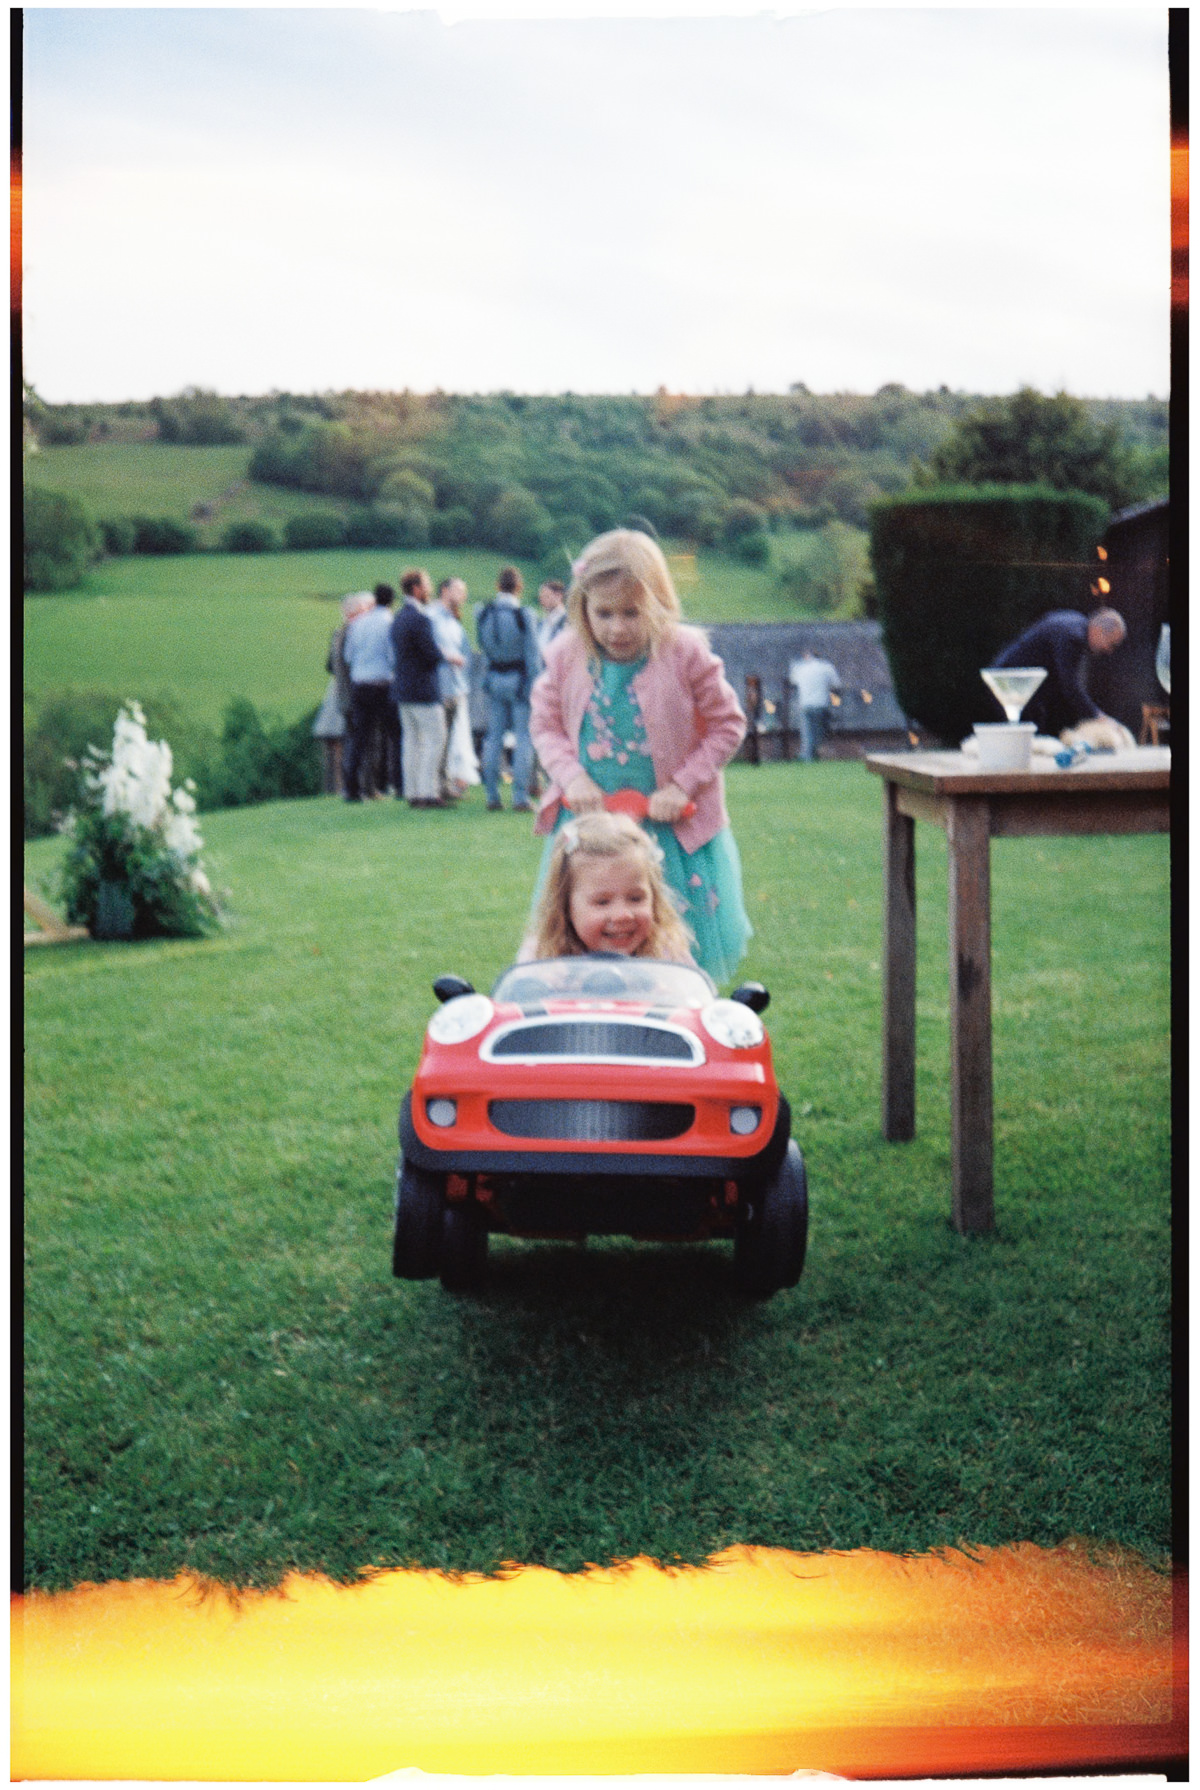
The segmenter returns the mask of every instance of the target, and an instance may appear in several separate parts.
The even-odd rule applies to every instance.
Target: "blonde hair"
[[[651,891],[651,925],[645,943],[634,955],[684,962],[691,961],[690,936],[674,905],[662,872],[662,852],[656,842],[628,816],[601,811],[570,818],[558,831],[535,915],[533,957],[540,959],[588,954],[569,917],[574,868],[582,858],[637,857],[644,872]]]
[[[673,633],[681,618],[681,609],[665,557],[657,543],[643,532],[619,528],[600,535],[589,544],[573,565],[573,577],[566,601],[569,620],[594,655],[601,653],[587,617],[587,596],[594,594],[612,594],[628,590],[636,596],[647,625],[651,653]]]

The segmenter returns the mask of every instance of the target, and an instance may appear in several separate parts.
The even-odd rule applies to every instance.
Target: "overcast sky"
[[[24,16],[24,334],[26,375],[49,402],[151,397],[199,384],[227,393],[337,389],[781,391],[800,380],[816,391],[871,391],[888,381],[999,393],[1028,382],[1046,391],[1137,397],[1168,393],[1169,159],[1166,10],[817,10],[778,15],[573,20],[472,18],[469,0],[453,11],[31,7]]]

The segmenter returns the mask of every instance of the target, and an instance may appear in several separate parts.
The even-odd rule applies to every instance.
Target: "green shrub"
[[[868,526],[871,507],[883,494],[880,485],[866,473],[858,470],[847,470],[833,475],[824,485],[823,496],[827,505],[832,509],[834,516],[845,524],[863,528]]]
[[[739,535],[733,545],[733,552],[739,560],[750,565],[766,565],[769,561],[771,552],[769,535],[761,528]]]
[[[362,501],[374,494],[368,445],[343,422],[321,422],[306,423],[298,429],[282,428],[266,437],[254,450],[247,465],[249,478]]]
[[[1048,398],[1029,386],[1010,396],[985,400],[958,420],[932,455],[933,475],[946,482],[1022,484],[1041,484],[1062,491],[1080,491],[1099,496],[1116,509],[1131,501],[1138,490],[1138,477],[1131,454],[1114,424],[1096,424],[1084,402],[1062,391]]]
[[[866,533],[834,518],[818,530],[804,531],[798,542],[795,535],[785,537],[780,550],[785,556],[778,580],[781,591],[806,611],[839,620],[854,620],[866,613],[863,604],[864,587],[869,583],[868,539]]]
[[[551,576],[566,577],[565,569],[597,533],[586,516],[568,514],[561,517],[555,517],[549,530],[550,544],[544,555],[554,561],[555,569]]]
[[[37,438],[44,446],[57,446],[80,445],[88,440],[91,429],[91,420],[88,414],[77,410],[72,407],[56,408],[44,407],[36,412],[33,419]]]
[[[51,833],[81,798],[80,767],[88,746],[103,750],[112,738],[114,722],[124,700],[117,692],[103,689],[60,688],[47,693],[24,727],[24,835],[31,838]],[[147,698],[142,705],[151,736],[171,740],[177,778],[193,778],[199,783],[209,774],[216,743],[211,730],[193,722],[171,697]]]
[[[417,509],[380,504],[352,511],[345,522],[345,539],[347,545],[359,547],[424,547],[430,543],[430,520],[427,512]]]
[[[1090,609],[1089,585],[1097,563],[1095,549],[1109,517],[1105,501],[1080,492],[1057,492],[1046,486],[932,487],[875,505],[871,520],[871,554],[884,643],[901,709],[943,740],[957,744],[978,721],[995,713],[978,673],[1008,641],[1046,612],[1058,608]]]
[[[279,545],[279,538],[275,530],[268,524],[252,520],[231,523],[223,533],[221,541],[223,551],[234,553],[257,553],[276,551]]]
[[[105,553],[110,556],[122,557],[134,554],[137,531],[134,522],[128,517],[102,518],[98,524]]]
[[[726,542],[732,545],[746,535],[763,530],[766,522],[766,514],[762,507],[746,499],[736,499],[726,507],[724,521],[724,535]]]
[[[435,502],[435,486],[411,465],[401,464],[377,469],[381,474],[376,495],[378,502],[394,504],[401,508],[431,510]]]
[[[657,485],[644,484],[634,490],[630,498],[630,511],[621,521],[619,526],[632,527],[637,526],[636,518],[652,524],[652,529],[642,531],[651,533],[656,538],[665,529],[670,507],[670,501],[665,491]]]
[[[96,555],[100,539],[95,526],[83,504],[69,495],[31,485],[24,490],[24,589],[36,591],[53,591],[80,585],[87,566]]]
[[[172,697],[149,698],[142,704],[150,736],[171,740],[176,781],[193,779],[201,810],[322,793],[321,754],[311,732],[315,709],[291,724],[265,720],[249,699],[236,699],[226,707],[221,737],[193,721]],[[88,746],[103,750],[112,737],[114,722],[125,700],[112,690],[65,688],[48,693],[35,714],[26,721],[24,740],[24,834],[32,838],[53,832],[82,799],[81,768]]]
[[[459,547],[469,545],[475,536],[475,521],[471,510],[464,505],[456,505],[447,509],[433,512],[429,520],[429,539],[431,545],[442,547]]]
[[[298,550],[316,550],[336,548],[346,544],[346,527],[342,518],[334,513],[318,512],[313,511],[288,519],[284,526],[284,542],[288,548]]]
[[[486,545],[517,558],[539,559],[554,541],[554,526],[550,515],[532,491],[520,486],[510,486],[499,495],[489,509],[486,519]]]
[[[169,517],[136,517],[132,519],[135,528],[134,553],[150,555],[170,555],[191,553],[198,549],[198,533],[194,528]]]
[[[233,405],[214,391],[192,387],[172,399],[153,399],[149,409],[158,426],[158,437],[162,442],[200,446],[242,443],[246,438],[246,431]]]
[[[219,755],[207,774],[197,778],[199,803],[202,808],[233,807],[280,799],[321,794],[322,782],[321,751],[311,732],[316,708],[290,725],[265,722],[252,702],[238,697],[226,707],[219,745]]]

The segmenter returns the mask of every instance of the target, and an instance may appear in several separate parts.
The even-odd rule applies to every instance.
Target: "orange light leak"
[[[1171,251],[1172,273],[1171,304],[1173,309],[1187,310],[1189,295],[1189,175],[1188,136],[1182,133],[1172,135],[1171,158]]]
[[[389,1571],[353,1588],[293,1575],[277,1592],[233,1594],[190,1578],[87,1586],[14,1600],[13,1778],[361,1781],[403,1768],[462,1775],[782,1774],[811,1769],[859,1778],[1153,1765],[1186,1753],[1184,1581],[1157,1575],[1135,1556],[1020,1546],[913,1558],[870,1552],[801,1555],[780,1550],[733,1548],[707,1567],[665,1571],[645,1561],[573,1576],[514,1566],[503,1579],[452,1579],[427,1571]]]
[[[18,155],[14,152],[10,157],[10,306],[11,314],[15,316],[20,311],[21,301],[22,223],[23,215],[22,204],[23,194],[22,171]]]

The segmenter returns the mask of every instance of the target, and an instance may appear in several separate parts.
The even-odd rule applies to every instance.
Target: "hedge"
[[[259,553],[276,551],[279,545],[279,538],[275,530],[268,524],[252,520],[233,522],[224,530],[221,540],[222,550],[231,553]]]
[[[208,726],[196,723],[171,696],[148,697],[142,702],[151,739],[166,738],[172,747],[175,783],[194,778],[200,810],[316,795],[322,791],[322,753],[312,734],[315,708],[291,723],[261,714],[250,700],[240,697],[227,704],[219,737]],[[27,838],[52,833],[81,796],[81,763],[88,744],[109,751],[115,717],[125,699],[115,691],[66,687],[47,693],[24,726],[24,833]]]
[[[883,641],[898,702],[905,713],[947,743],[957,744],[979,720],[995,719],[997,711],[978,673],[1002,647],[1045,612],[1062,607],[1086,612],[1097,605],[1091,589],[1098,567],[1096,548],[1110,516],[1104,500],[1079,492],[1058,492],[1044,486],[946,486],[921,489],[872,505],[870,520],[871,553]]]
[[[304,512],[289,519],[284,524],[284,543],[291,550],[313,550],[343,547],[346,539],[346,527],[341,517],[331,512]]]
[[[81,582],[87,566],[95,556],[100,538],[88,511],[71,495],[29,484],[23,494],[23,580],[26,591],[53,591],[70,588]]]

